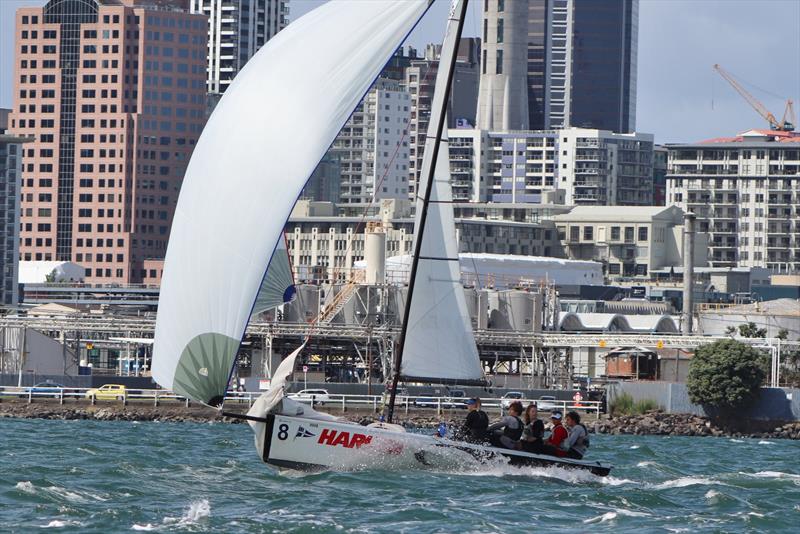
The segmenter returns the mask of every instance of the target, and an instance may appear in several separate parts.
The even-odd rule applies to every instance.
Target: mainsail
[[[210,118],[196,146],[183,181],[165,261],[155,335],[153,376],[160,385],[200,402],[217,406],[223,398],[235,358],[258,292],[290,211],[311,173],[375,78],[426,10],[428,0],[341,0],[328,2],[289,25],[263,47],[238,74]]]
[[[450,180],[448,142],[445,128],[441,128],[441,139],[436,160],[434,146],[440,121],[447,124],[443,115],[447,96],[448,69],[456,54],[458,35],[456,14],[462,8],[460,0],[454,6],[443,43],[432,104],[418,191],[427,191],[427,180],[430,175],[431,165],[435,165],[423,232],[420,228],[424,199],[418,197],[415,237],[422,240],[418,255],[416,276],[408,282],[415,285],[409,311],[402,353],[400,375],[405,381],[450,382],[466,383],[480,381],[483,377],[460,276]]]

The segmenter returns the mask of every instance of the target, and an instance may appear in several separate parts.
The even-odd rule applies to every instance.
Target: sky
[[[751,128],[764,128],[768,125],[712,67],[718,63],[731,73],[779,119],[783,116],[786,99],[794,99],[797,115],[800,111],[800,0],[640,0],[637,101],[637,131],[655,134],[658,143],[691,142],[713,137],[730,136]],[[12,107],[14,11],[19,7],[43,5],[46,0],[0,0],[0,107]],[[438,0],[406,42],[422,50],[427,42],[441,42],[450,0]],[[473,0],[464,31],[465,36],[478,36],[480,27],[480,1]],[[290,18],[294,20],[326,0],[290,0]]]

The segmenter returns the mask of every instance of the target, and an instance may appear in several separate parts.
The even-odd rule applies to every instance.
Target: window
[[[504,0],[497,0],[498,12],[503,12],[504,10]]]
[[[503,50],[501,49],[496,51],[496,74],[502,74],[503,72]]]
[[[625,241],[628,242],[633,242],[634,238],[634,227],[625,227]]]
[[[646,227],[640,227],[638,230],[638,241],[647,241],[648,237],[648,228]]]
[[[619,241],[621,236],[621,231],[620,227],[616,226],[612,226],[614,227],[611,227],[611,240],[614,241]]]
[[[496,42],[499,43],[503,43],[504,35],[504,19],[499,19],[497,25],[497,38]]]
[[[591,226],[585,226],[583,229],[583,236],[584,240],[588,241],[592,241],[593,239],[593,227]]]
[[[570,241],[578,241],[579,237],[580,227],[576,226],[571,226],[570,229]]]

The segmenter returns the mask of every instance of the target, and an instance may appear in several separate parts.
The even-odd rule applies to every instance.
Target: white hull
[[[418,434],[399,432],[349,423],[270,414],[266,417],[262,461],[278,467],[302,471],[380,469],[444,469],[464,470],[496,462],[518,465],[551,466],[587,470],[602,477],[609,473],[611,466],[597,462],[560,458],[467,443]]]

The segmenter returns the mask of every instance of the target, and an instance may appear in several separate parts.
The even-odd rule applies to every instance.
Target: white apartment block
[[[428,44],[426,48],[424,58],[413,60],[405,70],[404,87],[410,94],[411,102],[409,128],[410,151],[409,172],[409,198],[413,199],[420,172],[431,111],[431,106],[441,50],[441,45]],[[479,51],[474,38],[467,38],[462,40],[458,57],[453,75],[452,86],[447,108],[447,120],[450,127],[460,124],[469,124],[471,128],[474,122],[479,77],[478,64],[473,62],[472,51]]]
[[[570,259],[602,262],[608,278],[648,278],[657,270],[681,269],[683,265],[683,226],[684,212],[676,207],[627,207],[623,210],[610,206],[577,206],[568,213],[553,217],[559,237]],[[707,266],[707,234],[697,231],[695,239],[695,267]]]
[[[698,230],[709,233],[709,259],[713,267],[765,267],[775,272],[797,272],[800,268],[800,133],[751,130],[736,137],[715,139],[693,144],[668,145],[669,155],[667,177],[667,203],[695,213],[698,221]]]
[[[336,138],[328,154],[339,159],[341,167],[340,203],[364,203],[380,199],[408,199],[409,153],[408,126],[410,114],[410,96],[397,81],[380,78],[355,110]]]
[[[650,205],[652,201],[653,139],[651,134],[618,134],[603,130],[569,128],[560,130],[496,132],[470,129],[449,129],[451,169],[454,197],[458,201],[489,201],[515,203],[563,203],[574,205]]]
[[[205,14],[209,19],[208,44],[207,93],[223,94],[238,72],[261,47],[288,24],[289,0],[191,0],[190,9],[191,13]]]

